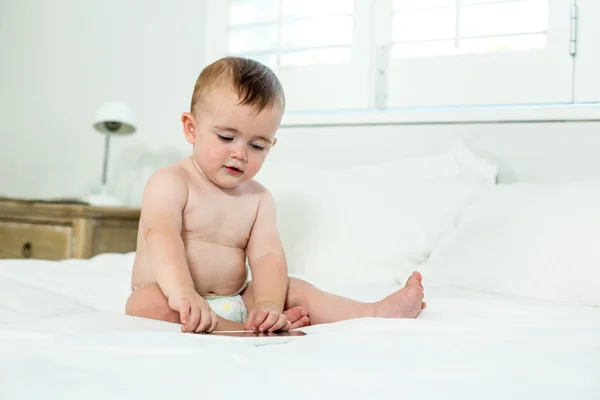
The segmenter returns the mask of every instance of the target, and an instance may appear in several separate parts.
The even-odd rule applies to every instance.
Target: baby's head
[[[227,57],[214,62],[203,69],[195,84],[190,111],[181,115],[186,140],[193,145],[193,156],[202,173],[216,185],[226,188],[234,187],[253,178],[260,170],[271,148],[276,142],[275,135],[279,127],[285,106],[284,92],[280,82],[274,73],[266,66],[253,60],[235,57]]]

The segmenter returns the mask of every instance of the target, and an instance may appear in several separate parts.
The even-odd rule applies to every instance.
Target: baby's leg
[[[290,278],[289,282],[285,308],[290,309],[300,306],[305,307],[308,311],[311,324],[327,323],[356,318],[367,317],[410,318],[416,318],[425,307],[423,300],[424,294],[420,274],[416,271],[408,280],[406,286],[376,303],[363,303],[322,291],[305,281],[295,278]]]
[[[175,323],[180,323],[180,316],[179,312],[173,310],[169,307],[167,298],[165,297],[157,283],[152,283],[135,289],[127,300],[125,313],[128,315],[158,320]]]
[[[157,283],[152,283],[141,287],[133,291],[126,303],[126,314],[139,317],[160,320],[174,323],[181,324],[180,313],[171,309],[168,304],[168,300],[164,295]],[[236,322],[230,321],[218,316],[219,322],[216,329],[218,331],[239,330],[243,330],[243,324]]]

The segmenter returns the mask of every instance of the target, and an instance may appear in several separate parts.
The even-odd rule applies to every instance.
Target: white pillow
[[[403,181],[420,181],[429,179],[450,178],[462,178],[478,180],[491,184],[496,183],[498,172],[497,165],[475,154],[462,140],[458,140],[449,151],[417,157],[413,157],[383,162],[371,165],[353,167],[349,171],[353,174],[371,179],[377,178],[392,179],[396,182]]]
[[[288,262],[290,273],[303,275],[314,283],[337,282],[361,282],[395,283],[403,280],[421,263],[427,258],[431,250],[440,237],[455,226],[461,211],[485,183],[479,180],[448,178],[397,183],[392,179],[372,179],[345,172],[295,165],[279,165],[265,168],[257,179],[270,189],[277,203],[278,223]]]
[[[600,305],[600,181],[563,184],[523,184],[499,185],[483,192],[463,215],[457,229],[449,234],[440,241],[421,270],[430,284],[460,287],[483,292],[586,305]]]
[[[318,206],[320,218],[309,249],[303,249],[303,263],[299,266],[302,272],[315,281],[327,282],[331,281],[393,283],[404,280],[421,263],[425,261],[438,240],[455,226],[461,211],[477,191],[479,186],[469,182],[451,181],[421,182],[397,184],[370,181],[363,179],[351,179],[331,184],[321,191]]]

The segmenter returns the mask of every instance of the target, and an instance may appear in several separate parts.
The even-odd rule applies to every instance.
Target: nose
[[[233,145],[231,149],[230,156],[231,158],[243,161],[246,161],[247,156],[247,152],[245,147],[242,143],[238,143]]]

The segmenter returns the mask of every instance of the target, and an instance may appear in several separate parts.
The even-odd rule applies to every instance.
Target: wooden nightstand
[[[0,259],[30,258],[52,260],[71,258],[88,258],[101,253],[122,253],[135,251],[140,209],[105,208],[79,204],[71,204],[56,202],[40,202],[0,198]]]

